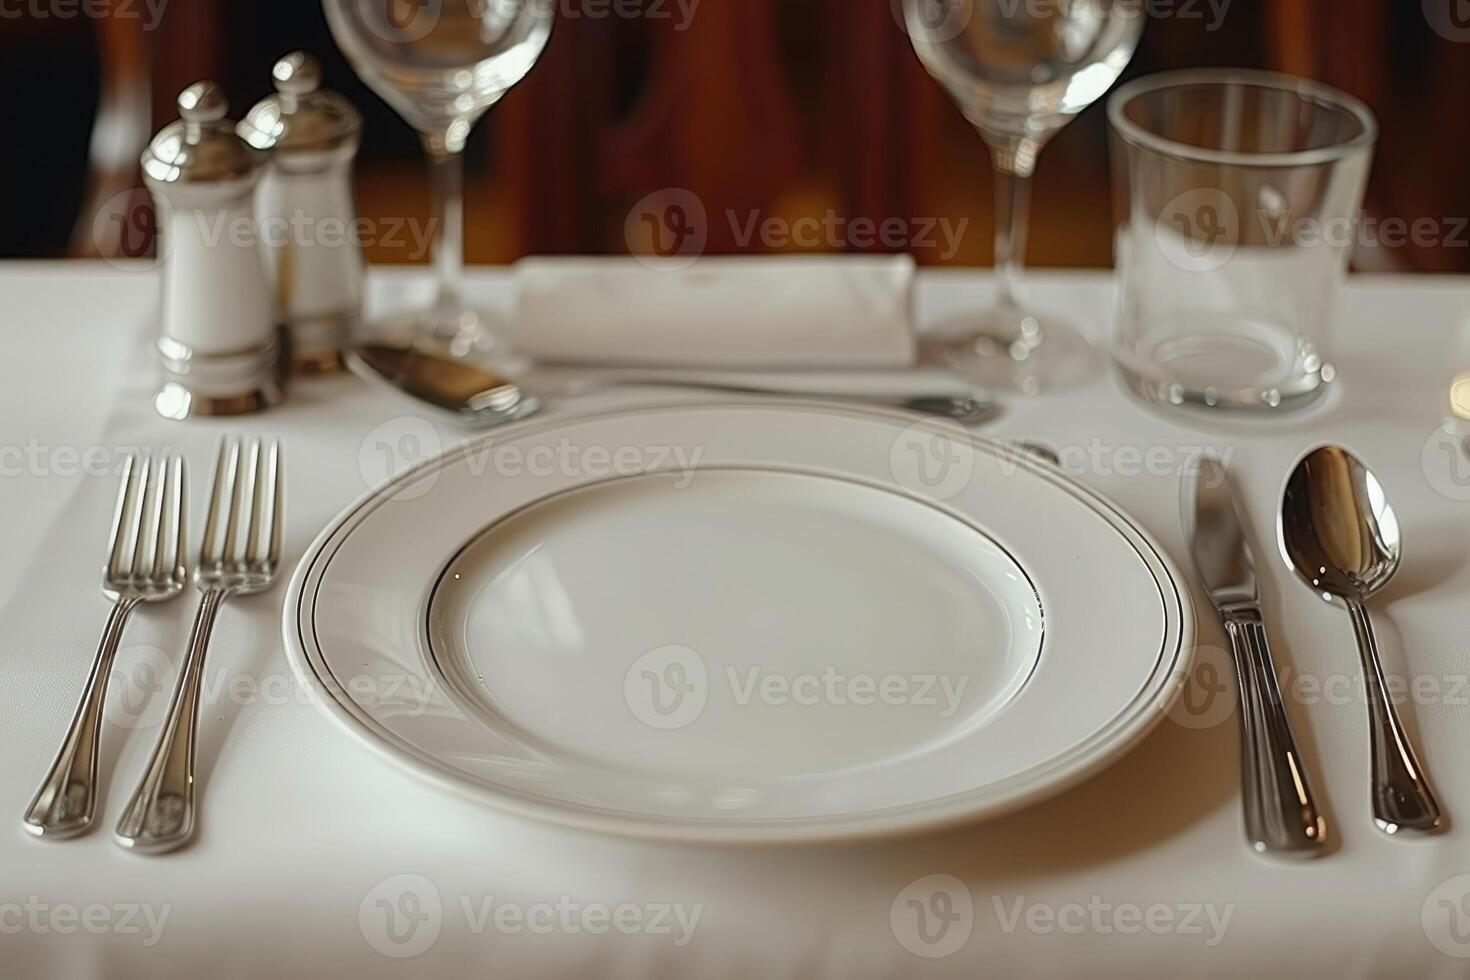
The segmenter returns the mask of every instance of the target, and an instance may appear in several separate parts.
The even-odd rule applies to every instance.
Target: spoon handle
[[[1391,834],[1404,830],[1429,832],[1439,828],[1441,812],[1388,692],[1374,632],[1366,609],[1361,601],[1348,599],[1346,603],[1351,617],[1363,666],[1369,716],[1372,772],[1372,803],[1375,822],[1382,831]]]
[[[993,409],[990,403],[978,397],[960,392],[923,392],[907,394],[855,391],[839,391],[778,384],[729,382],[700,378],[682,378],[658,375],[628,375],[609,378],[601,382],[605,386],[636,386],[678,388],[731,393],[796,397],[855,402],[900,408],[915,412],[960,420],[975,420],[987,414]]]
[[[1265,628],[1259,614],[1252,610],[1231,614],[1224,622],[1236,663],[1241,692],[1243,803],[1246,832],[1255,851],[1283,856],[1311,857],[1322,853],[1327,833],[1326,822],[1315,803],[1302,756],[1296,745],[1284,707]]]

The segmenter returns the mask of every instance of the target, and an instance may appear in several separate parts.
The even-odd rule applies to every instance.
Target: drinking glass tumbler
[[[1114,357],[1130,386],[1145,399],[1176,405],[1269,409],[1298,406],[1314,399],[1335,376],[1328,358],[1335,297],[1351,254],[1376,134],[1375,117],[1361,102],[1328,86],[1263,70],[1206,69],[1157,73],[1121,86],[1108,101],[1114,176],[1115,250],[1120,302],[1113,346]]]

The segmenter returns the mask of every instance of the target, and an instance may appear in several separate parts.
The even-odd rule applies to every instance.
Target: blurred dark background
[[[607,2],[563,0],[549,49],[529,78],[488,115],[472,136],[467,179],[468,261],[505,262],[528,253],[614,253],[628,250],[624,221],[635,202],[662,188],[687,188],[707,207],[710,252],[743,250],[728,218],[824,216],[972,219],[957,249],[920,243],[911,250],[930,264],[985,265],[991,260],[990,170],[983,144],[918,64],[888,0],[700,0],[689,18],[674,0],[641,3],[645,16],[618,18]],[[118,239],[97,216],[138,184],[137,157],[152,132],[175,117],[174,96],[186,84],[208,76],[226,87],[235,119],[270,90],[269,66],[288,49],[305,48],[321,56],[326,82],[362,108],[367,124],[356,176],[361,214],[374,219],[427,217],[428,189],[417,137],[347,69],[313,0],[12,0],[0,8],[0,70],[7,138],[0,160],[0,256],[53,256],[146,253],[149,243],[135,234]],[[1366,208],[1374,218],[1435,221],[1436,234],[1357,251],[1357,268],[1470,271],[1470,235],[1458,216],[1470,215],[1470,19],[1457,16],[1462,0],[1158,0],[1141,2],[1150,19],[1125,79],[1166,68],[1225,65],[1273,68],[1326,81],[1363,98],[1378,114],[1382,130]],[[1063,131],[1040,158],[1029,261],[1033,266],[1109,265],[1111,228],[1104,109],[1099,102]],[[424,261],[404,242],[371,247],[372,262]]]

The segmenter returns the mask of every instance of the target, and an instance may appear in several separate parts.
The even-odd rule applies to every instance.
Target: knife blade
[[[1326,838],[1326,823],[1314,801],[1306,771],[1287,718],[1261,612],[1254,555],[1238,511],[1226,468],[1218,459],[1205,454],[1181,484],[1181,518],[1195,566],[1229,639],[1240,691],[1242,799],[1247,837],[1255,851],[1291,856],[1314,856],[1322,851]]]
[[[1185,518],[1185,534],[1190,543],[1196,569],[1217,609],[1222,612],[1237,608],[1258,606],[1259,599],[1253,554],[1241,523],[1224,466],[1214,457],[1202,457],[1192,483],[1193,503],[1182,508]]]

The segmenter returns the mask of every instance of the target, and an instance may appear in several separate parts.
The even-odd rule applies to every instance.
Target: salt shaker
[[[252,198],[265,162],[262,154],[239,139],[226,115],[228,101],[216,83],[200,81],[184,89],[177,100],[181,118],[165,127],[148,145],[140,164],[158,213],[159,248],[163,261],[162,335],[159,344],[165,380],[154,402],[159,413],[176,420],[197,415],[232,415],[259,410],[280,401],[281,350],[272,296],[258,248]]]
[[[257,194],[257,218],[261,224],[267,268],[273,276],[278,304],[291,333],[291,368],[298,373],[337,371],[342,365],[340,350],[347,344],[361,311],[365,270],[352,187],[352,164],[360,143],[362,117],[341,94],[319,90],[321,73],[316,58],[299,50],[283,56],[272,69],[276,93],[255,105],[236,128],[239,136],[255,148],[269,152],[270,162]]]

